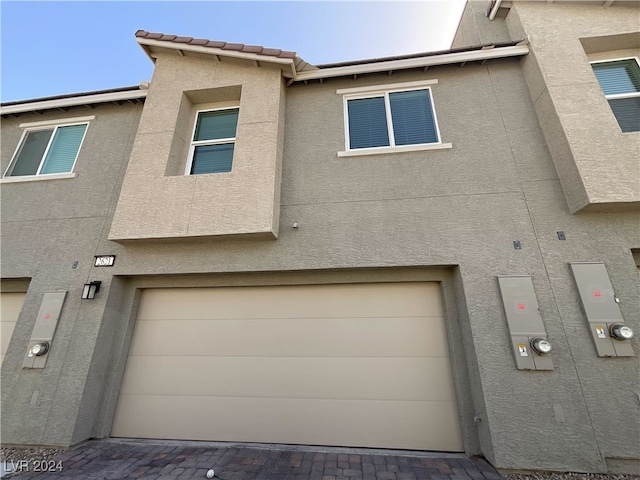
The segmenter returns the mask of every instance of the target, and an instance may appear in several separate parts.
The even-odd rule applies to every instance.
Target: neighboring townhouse
[[[308,64],[293,52],[141,31],[135,37],[155,65],[152,81],[141,86],[2,104],[2,442],[12,444],[69,446],[90,438],[127,437],[349,446],[461,452],[485,456],[496,468],[598,472],[637,472],[640,467],[640,346],[632,331],[640,332],[640,37],[637,2],[493,2],[468,2],[451,51],[323,65]]]

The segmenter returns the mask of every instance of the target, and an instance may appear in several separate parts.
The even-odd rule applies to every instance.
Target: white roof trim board
[[[459,52],[451,52],[408,59],[382,60],[356,65],[331,67],[297,72],[294,59],[272,57],[250,53],[166,41],[136,38],[148,55],[150,51],[144,46],[149,46],[214,55],[218,57],[230,57],[277,64],[281,66],[290,65],[291,73],[284,71],[284,76],[294,81],[304,81],[341,76],[355,75],[387,71],[466,62],[471,61],[526,55],[530,52],[528,46],[519,44],[514,46],[497,47],[488,49]]]
[[[293,75],[295,75],[295,64],[294,59],[263,55],[245,52],[196,45],[192,45],[181,43],[176,43],[169,41],[157,40],[141,38],[136,38],[136,40],[142,47],[149,57],[154,60],[151,53],[147,47],[154,47],[171,49],[175,50],[213,55],[220,57],[229,57],[243,59],[265,63],[274,63],[283,66],[290,66]],[[286,77],[292,77],[287,72]]]
[[[221,57],[231,57],[275,64],[285,67],[283,75],[290,79],[288,84],[298,81],[305,81],[335,77],[435,66],[527,55],[529,51],[527,43],[523,42],[516,45],[459,52],[446,52],[441,54],[420,56],[407,59],[379,60],[351,65],[296,71],[296,59],[272,57],[245,52],[240,52],[201,46],[138,38],[138,42],[143,45],[209,54]],[[0,115],[15,114],[25,112],[135,99],[147,97],[148,89],[130,91],[93,94],[52,100],[34,101],[0,107]]]
[[[438,55],[429,56],[407,59],[383,61],[349,66],[324,68],[317,70],[298,72],[294,81],[299,81],[359,74],[380,72],[392,70],[398,70],[459,63],[525,55],[529,53],[528,45],[497,47],[489,49],[459,52],[445,53]]]
[[[37,101],[0,107],[0,115],[14,114],[32,111],[37,111],[50,109],[65,108],[75,106],[122,101],[144,98],[147,96],[148,90],[138,90],[121,92],[101,93],[50,100]]]

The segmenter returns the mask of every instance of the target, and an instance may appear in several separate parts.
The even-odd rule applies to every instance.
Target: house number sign
[[[115,259],[115,255],[98,255],[100,256],[95,256],[94,266],[99,267],[109,267],[114,265]]]

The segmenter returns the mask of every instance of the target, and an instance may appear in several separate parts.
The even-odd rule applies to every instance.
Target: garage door
[[[453,451],[462,450],[459,424],[438,283],[390,283],[372,284],[176,289],[144,290],[114,420],[112,436],[204,440],[377,447]]]
[[[0,354],[1,356],[0,363],[3,361],[17,320],[25,298],[26,293],[0,293]]]

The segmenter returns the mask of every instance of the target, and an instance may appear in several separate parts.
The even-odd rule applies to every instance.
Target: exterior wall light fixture
[[[99,292],[101,285],[102,281],[94,281],[84,284],[82,294],[82,299],[94,299],[96,294]]]

